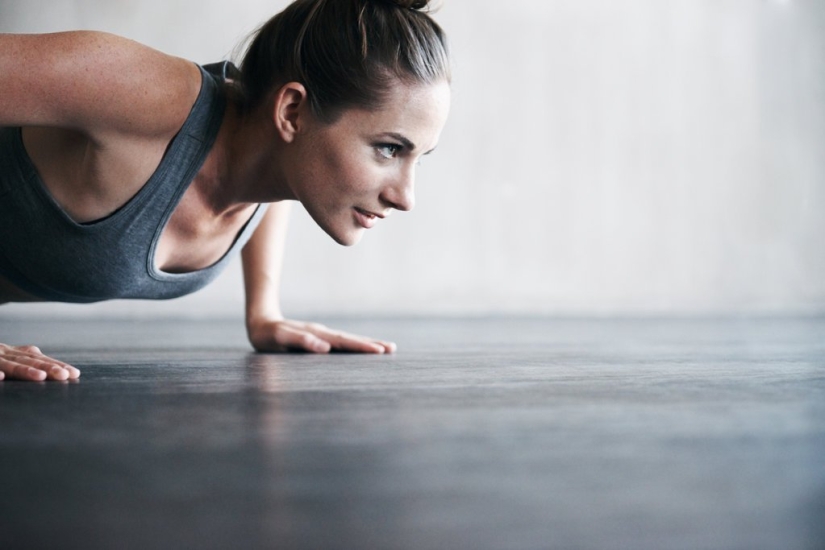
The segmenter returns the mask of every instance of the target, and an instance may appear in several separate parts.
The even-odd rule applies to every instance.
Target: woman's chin
[[[328,234],[334,241],[343,246],[352,246],[360,242],[364,234],[365,230],[360,228],[355,228],[344,231],[327,231]]]
[[[345,221],[328,219],[329,217],[313,215],[309,210],[310,215],[318,226],[331,238],[337,243],[343,246],[352,246],[359,243],[366,229],[354,224]]]

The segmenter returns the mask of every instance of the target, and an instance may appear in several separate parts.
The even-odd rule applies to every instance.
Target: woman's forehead
[[[349,126],[361,133],[399,134],[416,145],[416,149],[432,146],[445,123],[448,115],[450,102],[450,89],[446,81],[434,84],[414,85],[402,84],[392,87],[381,106],[371,110],[355,108],[345,110],[337,123],[345,127]]]
[[[397,118],[425,119],[446,117],[450,102],[450,87],[444,80],[431,84],[413,84],[399,83],[389,88],[385,94],[382,103],[373,109],[354,108],[350,110],[350,114],[363,120],[367,121],[371,119],[376,121]]]

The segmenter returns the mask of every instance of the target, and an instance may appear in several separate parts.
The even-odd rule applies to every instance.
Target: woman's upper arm
[[[127,39],[100,32],[80,31],[38,35],[0,34],[0,126],[52,126],[76,129],[93,137],[115,132],[153,136],[176,130],[183,123],[200,88],[200,74],[195,64],[162,53]]]

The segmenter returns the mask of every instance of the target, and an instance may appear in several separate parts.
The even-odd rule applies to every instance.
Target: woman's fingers
[[[316,335],[329,343],[332,349],[343,351],[381,354],[394,352],[396,348],[394,343],[379,341],[369,338],[340,331],[332,330],[322,325],[314,324],[309,324],[308,329]]]
[[[258,325],[250,332],[250,338],[257,351],[279,351],[287,349],[299,350],[316,353],[327,353],[331,351],[344,351],[348,352],[382,354],[395,352],[397,346],[393,343],[381,341],[340,331],[333,330],[321,324],[284,320]]]
[[[43,370],[25,364],[25,360],[21,360],[13,358],[8,355],[5,355],[0,358],[0,368],[8,379],[35,381],[42,381],[47,379],[48,373]]]
[[[77,379],[80,375],[80,371],[74,367],[63,362],[46,356],[36,346],[11,346],[0,344],[0,372],[3,376],[1,378],[32,381],[55,380],[61,381]]]

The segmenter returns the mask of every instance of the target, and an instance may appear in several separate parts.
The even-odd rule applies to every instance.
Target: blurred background
[[[411,213],[399,213],[369,232],[358,246],[344,249],[330,240],[298,206],[290,228],[283,284],[283,305],[287,315],[466,315],[511,314],[594,315],[816,314],[825,312],[825,1],[807,0],[446,0],[435,16],[451,37],[455,63],[452,113],[437,152],[424,160],[417,176],[417,208]],[[45,32],[73,29],[100,29],[129,37],[158,49],[202,63],[229,58],[242,38],[287,4],[287,0],[0,0],[0,32]],[[241,316],[244,302],[238,261],[214,285],[194,295],[170,302],[115,302],[90,306],[44,304],[3,306],[0,315],[41,316]]]

